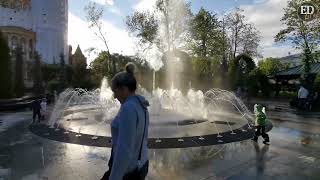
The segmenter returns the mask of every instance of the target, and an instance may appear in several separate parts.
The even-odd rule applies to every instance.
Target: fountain
[[[189,90],[184,94],[179,88],[181,84],[180,80],[182,76],[183,68],[183,57],[177,56],[183,51],[178,51],[179,45],[185,43],[178,40],[173,42],[168,33],[178,31],[174,31],[175,28],[180,28],[187,24],[181,18],[189,12],[184,11],[185,1],[181,0],[175,1],[166,1],[167,7],[171,11],[166,19],[177,23],[168,23],[165,25],[163,20],[159,20],[160,29],[156,36],[164,49],[160,50],[158,46],[154,44],[149,44],[141,52],[140,57],[147,60],[148,64],[153,70],[153,74],[152,93],[140,86],[137,93],[145,96],[150,103],[149,148],[177,148],[206,146],[218,144],[223,144],[252,138],[254,131],[252,124],[255,116],[249,111],[242,101],[231,92],[220,89],[212,89],[206,92],[198,91],[191,88],[191,81],[189,81]],[[50,119],[46,125],[38,125],[30,127],[31,131],[40,136],[59,141],[93,146],[110,147],[111,135],[109,124],[118,111],[121,103],[114,99],[106,78],[104,78],[99,89],[88,91],[81,89],[67,89],[60,94],[53,109]],[[157,88],[155,79],[156,73],[164,64],[166,64],[167,84],[173,84],[168,90]],[[161,61],[166,58],[166,62]]]
[[[146,97],[150,103],[149,114],[150,112],[149,141],[149,148],[167,148],[190,147],[204,146],[228,143],[248,139],[252,137],[253,133],[252,125],[254,116],[247,108],[240,99],[235,96],[232,92],[220,89],[211,89],[205,93],[191,89],[185,95],[179,90],[173,87],[168,90],[156,89],[151,93],[140,87],[137,92]],[[32,132],[50,139],[65,142],[103,147],[110,146],[111,137],[110,126],[111,121],[118,111],[120,103],[113,98],[112,92],[105,78],[102,81],[101,88],[93,91],[86,91],[82,89],[67,89],[60,94],[51,115],[47,125],[41,125],[31,126]]]

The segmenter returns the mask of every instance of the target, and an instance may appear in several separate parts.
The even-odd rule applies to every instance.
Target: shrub
[[[1,30],[0,32],[0,69],[0,80],[1,84],[0,91],[0,99],[6,99],[12,97],[12,90],[11,67],[9,49],[7,42],[2,36]]]
[[[316,78],[315,78],[313,86],[314,92],[319,92],[320,90],[320,74],[319,72],[316,76]]]
[[[265,96],[269,96],[271,92],[271,87],[268,78],[262,71],[258,69],[253,69],[249,74],[247,78],[247,84],[250,97],[251,96],[257,96],[257,95],[260,89],[262,93]]]

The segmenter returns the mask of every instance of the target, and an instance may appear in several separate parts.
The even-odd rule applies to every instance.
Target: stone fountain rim
[[[163,138],[148,138],[148,145],[149,149],[162,149],[181,148],[198,147],[207,146],[218,145],[241,141],[251,139],[254,134],[254,128],[250,129],[248,123],[240,128],[236,129],[232,131],[228,131],[221,133],[222,137],[218,138],[218,134],[211,134],[200,136],[177,137]],[[31,124],[28,129],[33,133],[43,138],[60,142],[74,144],[99,147],[104,147],[111,148],[111,137],[106,136],[94,136],[94,135],[78,133],[72,131],[68,131],[62,128],[57,131],[56,129],[49,126],[45,124]],[[266,127],[266,131],[270,131],[273,127],[273,125],[269,120]],[[162,141],[159,143],[155,141],[161,140]],[[93,140],[96,137],[98,139]],[[250,126],[253,127],[253,125]]]

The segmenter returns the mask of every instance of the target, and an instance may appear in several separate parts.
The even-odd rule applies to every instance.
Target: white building
[[[12,26],[16,31],[19,29],[26,32],[34,33],[35,37],[35,49],[41,56],[44,63],[54,63],[54,61],[59,62],[59,58],[60,54],[64,54],[66,60],[67,59],[68,53],[67,35],[68,23],[68,0],[0,0],[0,30],[5,27],[6,31],[6,35]],[[19,38],[12,33],[9,34],[8,41],[11,48],[16,45],[16,38],[19,44]],[[33,48],[31,43],[29,43],[31,39],[24,39],[26,40],[20,39],[21,45],[32,46],[29,48]],[[23,41],[27,42],[25,45]],[[28,37],[20,37],[24,38]]]

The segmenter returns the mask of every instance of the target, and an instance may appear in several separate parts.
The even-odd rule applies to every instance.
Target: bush
[[[12,75],[11,68],[11,61],[9,51],[10,51],[6,40],[2,37],[2,34],[0,30],[0,33],[0,76],[0,80],[1,84],[0,91],[0,99],[4,99],[11,98],[13,94],[12,93],[12,78],[11,73]]]
[[[279,93],[279,97],[293,99],[296,97],[297,97],[297,93],[295,92],[284,91],[280,91]]]
[[[320,90],[320,73],[318,73],[314,81],[313,88],[314,92],[319,92]]]
[[[260,89],[264,96],[269,96],[271,92],[271,87],[267,76],[259,69],[253,69],[249,74],[247,78],[247,84],[250,97],[251,96],[257,96]]]
[[[247,79],[248,92],[250,96],[257,96],[257,95],[259,91],[259,82],[258,84],[259,78],[259,73],[260,73],[258,69],[254,69],[256,70],[251,71],[248,76]]]
[[[256,66],[253,60],[249,55],[245,54],[239,54],[233,61],[232,59],[229,65],[229,70],[228,74],[229,78],[229,83],[230,89],[236,89],[237,86],[245,86],[249,84],[248,80],[253,78],[254,74],[251,74],[251,77],[249,77],[250,72],[255,70]],[[254,93],[255,95],[255,92],[251,92]],[[256,91],[253,89],[252,89],[252,90]],[[256,73],[258,72],[253,72]]]
[[[25,89],[24,85],[23,70],[23,54],[22,49],[21,47],[17,47],[14,52],[15,52],[15,75],[14,88],[15,96],[18,97],[22,97],[24,95]]]
[[[59,81],[55,80],[51,80],[50,82],[49,80],[47,87],[48,85],[48,88],[49,92],[53,93],[55,91],[60,92],[62,90],[61,83]]]

